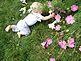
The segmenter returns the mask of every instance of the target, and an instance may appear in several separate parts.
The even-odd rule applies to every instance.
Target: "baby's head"
[[[38,2],[36,2],[32,3],[33,4],[29,7],[31,8],[33,12],[38,13],[40,13],[41,14],[43,10],[43,4],[42,4]]]

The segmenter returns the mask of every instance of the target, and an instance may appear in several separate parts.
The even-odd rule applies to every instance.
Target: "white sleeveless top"
[[[40,23],[43,16],[41,14],[32,12],[33,13],[31,13],[23,19],[29,26],[34,25],[38,20]]]

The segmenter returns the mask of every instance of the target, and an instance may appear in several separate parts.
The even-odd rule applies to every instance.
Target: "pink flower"
[[[48,6],[49,8],[52,7],[52,2],[50,1],[48,1]]]
[[[48,48],[48,45],[46,41],[42,43],[41,44],[43,48]]]
[[[50,60],[48,61],[55,61],[55,58],[50,58]]]
[[[81,45],[79,49],[81,52]]]
[[[71,8],[72,11],[74,12],[78,10],[78,6],[76,5],[72,5]]]
[[[57,22],[60,22],[61,17],[58,13],[56,16],[55,14],[55,18]]]
[[[68,47],[72,48],[75,47],[74,38],[70,38],[68,41]]]
[[[61,27],[62,26],[58,25],[55,27],[55,30],[59,31]]]
[[[67,24],[73,24],[75,21],[73,16],[72,15],[68,15],[70,16],[67,16],[65,20],[66,20]]]
[[[52,39],[51,38],[47,38],[46,40],[48,45],[52,44]]]
[[[57,42],[59,43],[58,44],[61,48],[66,49],[66,42],[61,40]]]
[[[51,38],[47,38],[45,42],[41,43],[42,47],[44,48],[48,48],[49,45],[52,44],[52,39]]]

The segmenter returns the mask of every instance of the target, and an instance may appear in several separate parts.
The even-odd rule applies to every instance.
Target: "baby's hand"
[[[50,15],[52,19],[55,15],[55,13],[53,13],[51,14]]]

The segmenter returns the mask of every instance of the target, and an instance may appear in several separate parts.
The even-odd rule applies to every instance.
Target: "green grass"
[[[5,29],[5,27],[9,24],[15,24],[21,19],[27,15],[27,12],[25,15],[21,16],[20,17],[20,13],[19,11],[21,7],[25,6],[26,5],[21,5],[23,4],[18,0],[0,0],[0,61],[48,61],[48,60],[50,57],[51,56],[56,58],[56,61],[81,61],[81,53],[78,49],[81,44],[81,28],[80,30],[81,26],[81,6],[79,2],[81,1],[78,0],[77,4],[78,4],[80,8],[78,13],[76,15],[75,13],[75,18],[77,22],[78,23],[76,23],[73,25],[68,27],[64,27],[63,30],[67,29],[71,30],[69,31],[71,32],[67,34],[66,32],[65,34],[65,38],[64,36],[65,41],[71,34],[70,33],[72,33],[75,29],[76,33],[75,31],[72,35],[75,39],[76,43],[76,47],[72,49],[68,48],[65,50],[61,49],[58,45],[57,43],[59,39],[62,39],[59,37],[59,33],[54,30],[49,29],[48,26],[47,26],[50,21],[43,22],[43,20],[40,24],[39,22],[34,25],[31,28],[32,32],[29,36],[25,37],[27,36],[24,36],[19,39],[17,36],[17,34],[10,31],[9,33],[6,33],[4,29]],[[48,47],[50,48],[46,49],[43,49],[41,45],[41,41],[42,43],[45,39],[46,41],[46,38],[52,38],[53,42],[53,44]],[[33,1],[30,0],[29,5],[27,5],[26,6],[28,10],[29,6]],[[43,1],[43,0],[40,1],[45,2],[46,0]],[[75,34],[78,33],[78,36]],[[62,24],[63,26],[65,25],[63,24]],[[13,19],[14,17],[14,21]],[[69,2],[68,3],[69,5]]]

